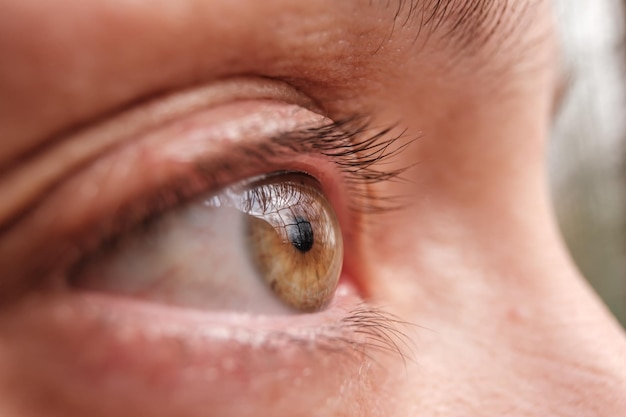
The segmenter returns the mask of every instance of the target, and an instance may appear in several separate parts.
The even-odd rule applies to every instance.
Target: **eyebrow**
[[[391,10],[390,23],[392,36],[394,32],[406,29],[409,37],[413,36],[417,45],[425,45],[434,36],[445,43],[446,50],[455,45],[456,49],[462,51],[466,56],[473,50],[486,44],[500,26],[510,25],[510,19],[504,18],[508,11],[515,12],[529,4],[529,0],[349,0],[341,3],[351,10],[363,10],[369,3],[371,11]],[[130,79],[135,84],[138,91],[134,96],[112,97],[106,95],[96,104],[88,102],[78,110],[73,110],[74,116],[60,112],[67,120],[31,124],[38,127],[29,128],[25,134],[28,140],[18,141],[24,144],[33,141],[33,147],[21,145],[15,146],[15,150],[7,153],[8,160],[0,161],[0,173],[5,173],[16,164],[29,159],[37,153],[35,139],[45,134],[52,136],[63,136],[89,124],[95,120],[112,115],[119,110],[145,100],[155,94],[171,88],[162,77],[155,76],[155,81]],[[44,48],[36,48],[32,51],[24,51],[20,52],[21,59],[7,60],[18,69],[25,64],[29,71],[18,71],[24,76],[41,77],[43,85],[54,85],[59,81],[55,78],[73,77],[70,75],[53,71],[44,75],[30,71],[34,67],[27,63],[42,59],[45,64],[52,57],[56,60],[73,60],[76,56],[83,57],[87,52],[78,50],[73,43],[64,44],[57,54],[53,47],[58,46],[59,42],[51,42],[45,49],[45,56],[41,57],[36,54]],[[153,45],[146,45],[150,39],[146,36],[130,40],[125,47],[129,49],[131,44],[135,46],[135,50],[147,51],[148,55],[156,50],[161,54],[168,53],[172,55],[178,54],[181,48],[168,49],[171,45],[160,44],[158,48]],[[121,70],[116,66],[107,73],[107,62],[97,66],[100,56],[96,56],[92,67],[87,68],[101,81],[95,85],[100,86],[112,82],[107,76]],[[54,14],[49,17],[43,17],[34,15],[30,21],[18,27],[26,27],[44,22],[58,20],[57,24],[63,23],[63,14]],[[119,28],[127,28],[137,26],[129,24],[133,19],[137,19],[137,10],[131,9],[128,13],[117,13],[115,18],[121,21]],[[156,17],[147,18],[141,21],[142,25],[146,26],[145,33],[151,33],[159,22],[157,12]],[[96,36],[76,36],[72,39],[95,39],[104,44],[111,41],[110,36],[102,36],[102,40]],[[91,12],[81,11],[85,16],[78,16],[84,19],[92,19],[107,13],[97,14],[97,8],[90,8]],[[16,117],[9,117],[22,107],[12,105],[5,118],[15,124]],[[91,48],[89,53],[103,49],[101,54],[116,52],[124,48]],[[15,127],[12,123],[0,124],[2,131],[12,133]],[[9,32],[9,39],[16,40],[26,36],[19,32],[13,33]],[[115,76],[135,73],[146,69],[133,67],[134,71],[126,70]],[[372,29],[363,27],[360,34],[368,36]],[[172,75],[167,83],[177,82],[176,87],[185,86],[184,81],[171,81]],[[54,23],[43,25],[44,33],[54,27]],[[371,51],[367,51],[363,58],[364,61],[371,58]],[[179,2],[193,4],[202,0],[186,0]],[[385,20],[373,20],[374,24],[386,24]],[[98,24],[86,26],[80,30],[90,30]],[[190,29],[184,29],[200,32],[197,24]],[[90,80],[87,76],[83,82],[88,88]],[[40,101],[40,107],[45,108],[46,99]],[[122,65],[133,65],[134,61],[130,60],[128,64],[125,60]],[[500,32],[504,34],[511,31],[504,28]],[[111,29],[99,33],[114,33]],[[205,4],[221,4],[218,2],[205,2]],[[70,52],[75,50],[81,53],[73,55]],[[136,9],[143,7],[140,0]],[[31,112],[42,111],[35,107]],[[374,15],[380,18],[380,13]],[[499,40],[505,35],[498,36]],[[9,48],[8,53],[14,52]],[[145,65],[142,60],[139,64]],[[319,0],[321,5],[324,0]],[[168,27],[162,30],[166,32]],[[73,66],[79,68],[79,64]],[[118,78],[114,82],[120,82]]]
[[[509,0],[396,0],[392,2],[387,0],[386,7],[396,7],[392,27],[392,31],[402,28],[408,28],[415,31],[414,38],[417,42],[422,39],[421,45],[425,45],[436,32],[438,37],[448,43],[454,44],[457,48],[482,47],[490,41],[506,21],[505,15],[513,10]],[[517,0],[520,4],[519,11],[526,8],[527,2],[523,0]],[[506,33],[511,31],[501,31]]]
[[[485,44],[502,24],[508,20],[502,17],[512,8],[510,4],[512,0],[368,0],[370,5],[392,11],[392,33],[396,30],[413,30],[416,43],[424,44],[435,35],[447,43],[451,41],[464,51],[473,51],[468,46]],[[46,142],[44,146],[37,146],[33,149],[26,149],[9,160],[0,163],[0,167],[14,167],[20,164],[26,164],[34,160],[42,153],[49,151],[52,146],[73,133],[80,132],[86,126],[90,126],[94,121],[105,120],[125,109],[137,106],[154,97],[154,91],[161,91],[156,87],[152,86],[140,93],[136,93],[135,101],[129,100],[104,109],[96,110],[94,115],[85,116],[62,128],[58,128],[61,133],[52,133],[54,138]],[[10,171],[0,169],[1,175],[6,175]],[[363,4],[363,0],[352,0],[357,4]],[[6,225],[0,224],[0,233]],[[529,2],[522,0],[517,0],[525,4]]]

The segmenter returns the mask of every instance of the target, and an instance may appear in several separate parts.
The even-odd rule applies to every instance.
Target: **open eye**
[[[309,177],[302,175],[278,176],[257,185],[241,194],[245,207],[241,210],[248,215],[248,244],[250,254],[259,273],[282,300],[293,307],[305,311],[315,311],[325,306],[330,301],[338,280],[342,262],[342,241],[338,223],[331,207],[315,182]]]
[[[330,302],[338,282],[343,258],[342,237],[337,219],[318,182],[310,176],[300,173],[276,173],[232,186],[207,197],[203,197],[136,227],[96,254],[83,261],[71,277],[72,284],[79,288],[120,294],[205,310],[227,310],[266,313],[310,312],[320,310]]]

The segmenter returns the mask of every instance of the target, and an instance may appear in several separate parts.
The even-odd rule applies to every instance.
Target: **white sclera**
[[[145,231],[138,232],[135,236],[127,238],[116,250],[91,262],[80,272],[77,283],[79,287],[142,298],[163,303],[205,310],[247,312],[265,314],[285,314],[292,313],[291,309],[283,304],[259,277],[252,264],[245,245],[246,215],[235,208],[213,208],[200,203],[194,203],[182,210],[169,214]]]
[[[127,296],[200,310],[242,312],[260,314],[289,314],[298,311],[314,312],[327,305],[334,293],[340,275],[343,257],[341,233],[334,212],[314,179],[304,174],[285,173],[267,177],[245,184],[225,189],[218,193],[173,209],[119,237],[116,244],[110,246],[85,261],[70,280],[76,287]],[[293,226],[296,218],[309,222],[312,246],[299,251],[286,229]]]

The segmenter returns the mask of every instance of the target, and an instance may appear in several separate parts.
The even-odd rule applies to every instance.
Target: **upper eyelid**
[[[292,153],[318,153],[333,159],[347,177],[349,182],[358,186],[391,179],[400,175],[404,168],[388,170],[376,169],[377,165],[381,164],[394,157],[408,145],[408,141],[400,143],[404,132],[394,135],[391,128],[377,130],[368,127],[368,119],[363,116],[353,116],[338,122],[329,122],[319,126],[300,129],[287,130],[270,138],[275,147],[260,147],[256,144],[240,147],[243,152],[253,155],[269,156],[270,150],[288,150]],[[352,207],[354,211],[378,211],[384,208],[384,204],[374,204],[366,199],[360,199],[359,204]],[[0,232],[7,233],[13,226],[17,225],[22,215],[0,225]],[[39,203],[63,181],[63,177],[56,180],[46,192],[39,195]],[[199,169],[206,171],[216,171],[206,164],[200,164]],[[34,203],[31,208],[20,214],[25,215],[37,207]],[[77,175],[76,170],[70,170],[65,176]],[[274,156],[280,157],[280,152],[276,151]],[[161,110],[157,105],[156,114]],[[108,152],[115,152],[114,147]],[[217,160],[224,160],[218,156]]]
[[[310,125],[272,136],[255,144],[238,144],[239,150],[226,159],[218,153],[208,160],[199,159],[186,165],[187,174],[175,176],[157,188],[147,185],[152,191],[128,201],[126,206],[121,203],[90,201],[85,208],[80,205],[87,203],[75,198],[77,185],[87,181],[101,182],[88,171],[78,174],[66,194],[52,193],[53,201],[44,201],[42,206],[37,212],[42,220],[29,221],[27,225],[38,230],[38,235],[45,236],[48,243],[50,239],[59,240],[52,249],[43,242],[37,242],[43,246],[32,249],[43,255],[37,259],[41,263],[31,263],[21,275],[35,276],[41,275],[42,271],[55,270],[73,262],[62,256],[66,248],[85,246],[87,250],[96,246],[108,236],[123,232],[153,212],[164,211],[203,192],[211,192],[234,181],[242,180],[241,175],[257,175],[269,170],[283,170],[290,167],[285,166],[285,159],[292,159],[299,153],[317,154],[327,159],[341,157],[340,167],[352,172],[352,189],[345,201],[351,204],[353,210],[368,207],[369,194],[361,189],[357,179],[360,174],[362,182],[389,179],[396,171],[384,173],[373,170],[375,161],[395,153],[400,148],[396,147],[394,152],[389,150],[390,143],[398,140],[385,129],[381,131],[368,131],[363,124],[352,124],[352,130],[347,130],[349,123],[339,124],[330,122],[316,128]],[[71,226],[59,217],[52,225],[48,219],[55,207],[69,198],[74,198],[72,214],[62,213],[66,216],[82,219],[87,212],[91,216],[88,220],[71,220],[75,223]],[[239,167],[247,167],[255,161],[260,164],[269,157],[277,159],[266,165],[262,172],[245,172]],[[109,161],[115,161],[120,156],[134,154],[125,152],[123,148],[107,155],[100,163],[108,170]],[[365,151],[374,149],[374,153],[367,153],[359,166],[352,145],[353,144]],[[146,170],[140,167],[132,176],[142,175]],[[316,139],[320,139],[324,146],[318,149]],[[10,234],[3,244],[11,244]],[[140,141],[133,146],[148,146]],[[84,232],[85,227],[98,229]],[[247,163],[241,159],[241,155],[246,155]],[[101,178],[106,181],[106,169]],[[19,228],[20,233],[31,229]],[[122,178],[112,181],[121,184]],[[333,149],[337,151],[337,155],[331,155]],[[237,168],[235,176],[232,171],[233,167]],[[114,212],[110,212],[111,207],[116,207]],[[101,213],[90,213],[94,209]]]
[[[244,99],[266,99],[277,100],[295,104],[316,112],[320,108],[310,99],[288,84],[278,80],[254,77],[232,77],[187,90],[177,91],[163,97],[125,109],[120,113],[74,132],[48,141],[39,152],[33,152],[27,159],[0,166],[0,194],[5,202],[0,208],[0,235],[19,223],[21,219],[36,206],[39,201],[61,183],[63,179],[73,174],[102,154],[122,145],[145,132],[175,121],[185,115],[204,110],[226,102]]]
[[[217,192],[221,189],[247,179],[251,176],[298,168],[287,165],[285,161],[301,155],[315,155],[328,158],[330,164],[337,166],[344,176],[341,180],[348,186],[350,208],[355,214],[384,210],[384,200],[379,203],[361,188],[376,182],[387,181],[401,174],[405,169],[377,170],[376,163],[385,161],[405,149],[408,142],[390,149],[393,143],[400,140],[402,136],[388,136],[390,129],[385,129],[363,136],[367,131],[366,125],[356,123],[360,118],[354,117],[345,122],[339,123],[331,122],[315,128],[310,127],[284,132],[259,143],[236,145],[208,159],[199,158],[191,164],[191,169],[184,174],[177,176],[140,199],[141,204],[129,200],[128,207],[118,211],[125,214],[129,217],[118,227],[124,230],[148,216],[158,216],[164,211],[194,199],[199,196]],[[239,166],[259,166],[259,171],[248,172],[242,171]],[[313,178],[320,176],[313,173]],[[325,189],[328,184],[321,184]]]

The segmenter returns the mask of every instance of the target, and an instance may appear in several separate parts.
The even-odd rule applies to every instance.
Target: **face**
[[[238,0],[6,2],[0,6],[0,318],[0,414],[4,416],[335,416],[623,415],[626,411],[626,343],[624,335],[576,272],[563,247],[550,209],[543,156],[560,80],[559,55],[549,0],[489,1]]]

